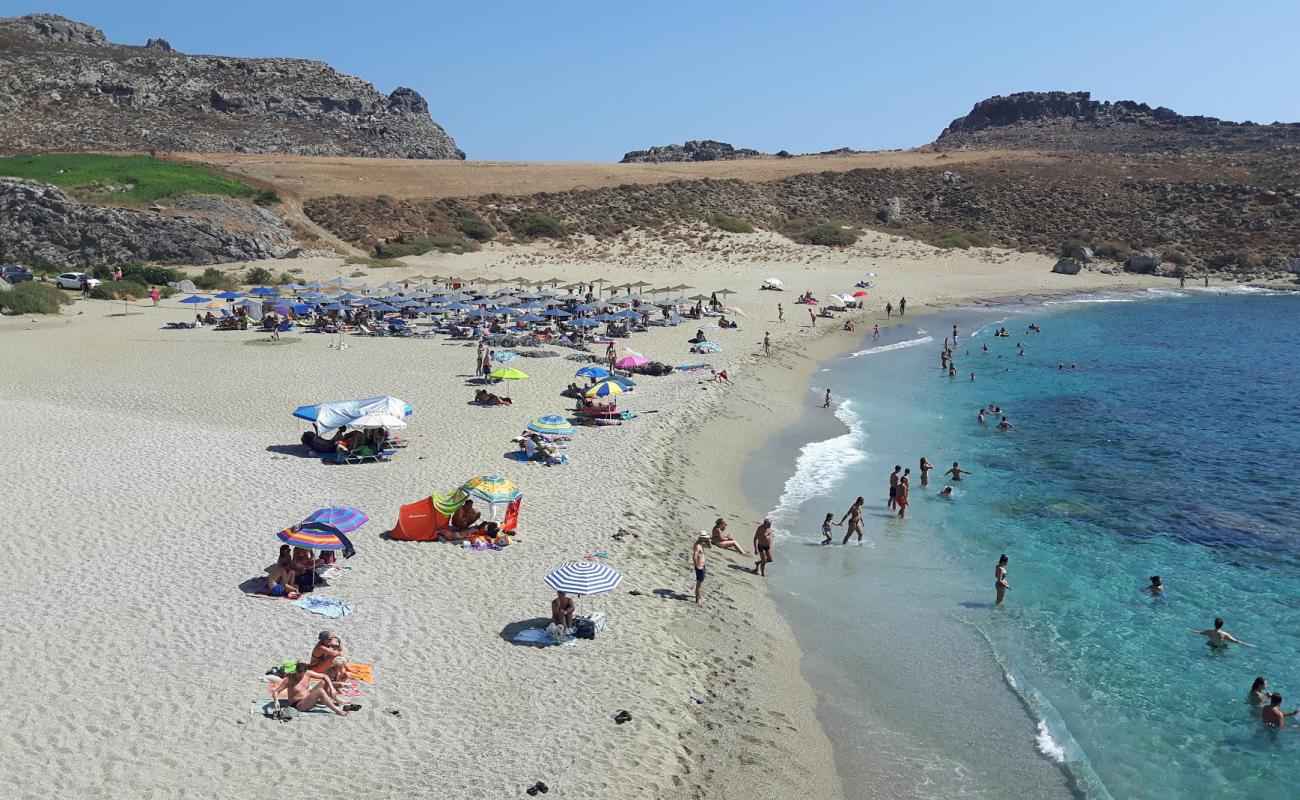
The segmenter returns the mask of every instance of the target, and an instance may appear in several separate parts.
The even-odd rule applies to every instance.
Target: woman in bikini
[[[327,675],[309,670],[309,665],[303,662],[297,662],[295,672],[288,674],[279,683],[271,685],[270,691],[273,698],[278,704],[279,694],[284,693],[290,705],[301,712],[309,712],[319,704],[323,704],[331,711],[340,716],[348,716],[349,712],[361,709],[359,704],[339,705],[333,696],[337,691]]]
[[[727,526],[724,519],[718,518],[716,521],[711,533],[711,542],[713,546],[723,549],[730,549],[742,555],[747,555],[746,551],[742,548],[734,538],[724,534]]]
[[[838,524],[843,524],[846,518],[849,522],[846,534],[841,543],[847,545],[852,536],[856,533],[859,542],[863,540],[863,529],[862,508],[865,501],[864,497],[858,497],[850,508],[843,516]]]

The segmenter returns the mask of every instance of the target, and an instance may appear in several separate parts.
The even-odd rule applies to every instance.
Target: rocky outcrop
[[[1164,257],[1160,252],[1148,249],[1131,252],[1125,266],[1126,271],[1141,274],[1152,274],[1159,271]]]
[[[167,213],[76,204],[58,187],[14,178],[0,178],[0,261],[7,263],[38,263],[42,261],[73,267],[89,267],[132,261],[198,265],[287,256],[298,246],[293,236],[278,217],[257,205],[218,197],[191,197],[176,201]]]
[[[144,48],[111,44],[97,28],[47,14],[18,18],[0,18],[0,150],[28,152],[95,150],[152,150],[275,153],[433,159],[464,159],[452,138],[430,118],[428,103],[413,89],[399,88],[386,96],[361,79],[336,72],[323,62],[269,58],[251,59],[185,55],[174,51],[165,40],[151,39]]]
[[[756,150],[744,148],[737,148],[728,143],[711,140],[689,140],[682,144],[673,144],[628,152],[622,158],[620,163],[654,163],[711,161],[763,157],[767,155]]]
[[[1056,92],[1026,92],[994,97],[976,103],[969,114],[952,121],[933,144],[940,148],[993,148],[1067,150],[1095,152],[1151,152],[1171,150],[1212,150],[1233,151],[1300,146],[1300,124],[1288,123],[1256,124],[1252,122],[1231,122],[1205,116],[1184,116],[1170,109],[1127,100],[1113,102],[1092,100],[1089,92]]]
[[[1054,273],[1070,275],[1077,275],[1083,269],[1084,263],[1072,257],[1063,257],[1056,262],[1051,271]]]

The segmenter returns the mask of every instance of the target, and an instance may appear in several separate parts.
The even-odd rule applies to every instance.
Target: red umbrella
[[[852,295],[854,298],[868,296],[869,293],[865,291],[857,291]]]

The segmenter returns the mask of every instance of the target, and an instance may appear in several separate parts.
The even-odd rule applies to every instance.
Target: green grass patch
[[[90,154],[48,154],[0,157],[0,175],[24,178],[59,186],[79,200],[125,205],[142,205],[177,196],[206,194],[245,198],[259,198],[259,192],[244,183],[218,175],[200,167],[171,162],[147,156],[125,156]]]
[[[421,255],[435,250],[444,253],[462,254],[480,249],[476,243],[461,236],[437,235],[433,236],[416,236],[405,242],[390,242],[376,246],[376,256],[380,259],[394,259],[406,256]]]
[[[1133,250],[1126,243],[1106,241],[1108,242],[1102,242],[1094,247],[1094,253],[1098,256],[1118,261],[1127,261]]]
[[[854,229],[846,228],[838,224],[824,223],[802,230],[797,237],[799,241],[808,244],[822,246],[850,246],[856,242],[859,234]]]
[[[714,227],[720,230],[732,233],[750,233],[754,232],[754,228],[752,224],[746,220],[740,217],[719,214],[714,216],[709,219],[709,223]]]
[[[10,291],[0,293],[0,308],[12,314],[57,314],[62,306],[73,301],[62,291],[49,284],[30,282],[16,284]]]
[[[960,249],[964,250],[974,247],[988,247],[993,243],[986,235],[979,233],[972,233],[960,232],[935,236],[929,239],[928,243],[935,247],[943,249]]]
[[[209,267],[200,275],[193,279],[196,288],[205,291],[234,291],[237,287],[233,278],[214,267]]]
[[[142,283],[125,278],[120,281],[111,281],[102,283],[91,290],[90,295],[93,299],[108,300],[140,300],[149,296],[149,288]]]
[[[526,238],[564,238],[568,233],[566,226],[557,219],[549,215],[534,210],[517,215],[510,223],[512,230]]]
[[[453,220],[454,227],[468,238],[478,242],[489,242],[496,236],[496,230],[490,224],[471,212],[460,209]]]

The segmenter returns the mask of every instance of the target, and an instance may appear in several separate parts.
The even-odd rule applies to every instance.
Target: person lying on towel
[[[478,389],[475,394],[474,402],[483,405],[491,406],[508,405],[512,404],[511,398],[506,397],[502,397],[483,389]]]

